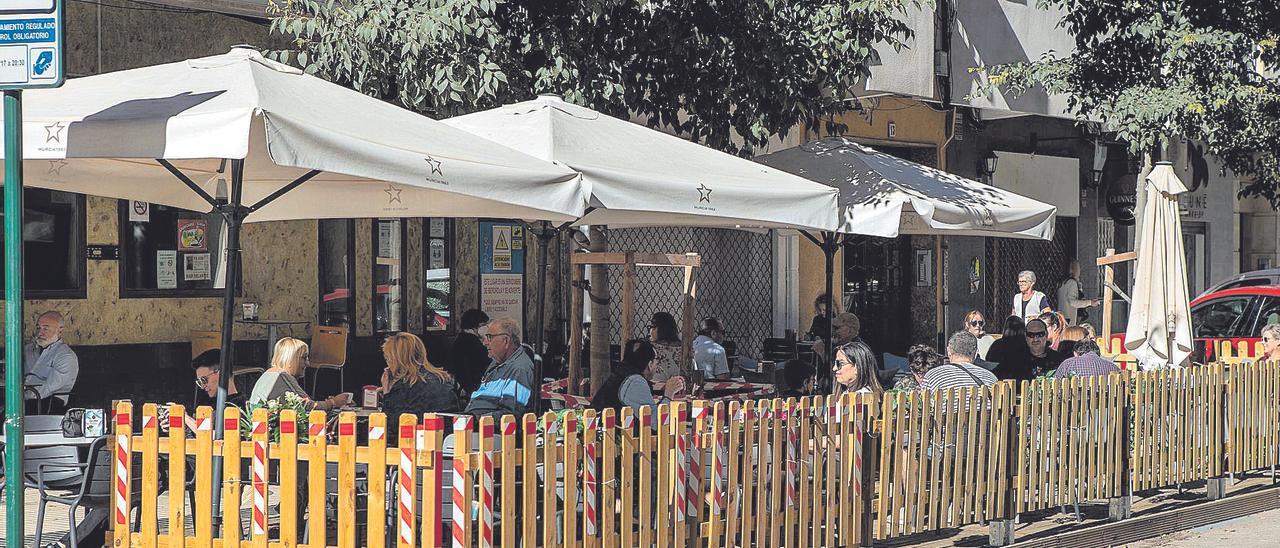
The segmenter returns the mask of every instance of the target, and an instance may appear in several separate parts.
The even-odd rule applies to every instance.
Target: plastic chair
[[[339,393],[344,392],[345,382],[344,367],[347,360],[348,338],[349,331],[347,327],[335,326],[314,326],[312,330],[312,337],[310,345],[310,368],[316,370],[308,391],[314,396],[320,369],[336,370],[339,375]]]
[[[35,545],[42,546],[43,525],[46,506],[50,502],[68,505],[70,532],[70,547],[77,547],[79,542],[75,514],[80,507],[105,510],[110,504],[110,481],[112,461],[106,447],[106,436],[95,439],[90,445],[87,463],[80,463],[77,447],[51,447],[27,449],[24,453],[27,462],[35,471],[34,481],[28,485],[39,490],[40,496],[37,517]],[[63,491],[65,494],[54,494],[49,491]],[[28,481],[32,480],[31,473],[26,473]]]

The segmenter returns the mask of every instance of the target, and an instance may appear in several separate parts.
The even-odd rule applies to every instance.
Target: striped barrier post
[[[116,435],[115,490],[115,514],[114,519],[115,527],[114,542],[117,547],[130,545],[128,540],[131,530],[128,518],[130,512],[131,466],[131,458],[130,443],[132,435],[131,420],[131,403],[123,402],[117,406],[115,423]]]
[[[298,445],[297,414],[294,410],[285,409],[280,411],[278,422],[279,426],[279,440],[276,461],[279,486],[279,516],[278,521],[279,541],[282,546],[291,547],[297,544],[297,526],[302,518],[302,512],[299,511],[298,489],[289,487],[298,485],[298,467],[303,464],[298,457]]]
[[[307,507],[310,514],[318,517],[324,510],[326,502],[326,490],[325,486],[327,462],[327,449],[328,443],[325,411],[313,410],[307,415],[308,425],[308,448],[308,478]],[[310,519],[307,524],[306,534],[308,539],[321,539],[326,537],[326,524],[324,519]]]
[[[482,461],[481,466],[481,511],[482,515],[481,532],[481,547],[486,548],[492,548],[494,537],[494,466],[493,462],[494,426],[492,417],[485,417],[480,424],[481,431],[480,448]]]
[[[687,516],[697,517],[701,506],[702,480],[702,465],[703,455],[701,439],[701,435],[709,409],[706,401],[699,400],[692,403],[692,412],[693,428],[687,455],[688,462],[689,482],[686,487]]]
[[[687,449],[688,441],[686,435],[685,421],[687,412],[682,405],[676,413],[676,417],[672,418],[672,428],[675,434],[675,455],[676,483],[675,492],[676,496],[675,515],[677,523],[685,523],[686,515],[688,491],[688,476]]]
[[[266,545],[266,523],[267,484],[266,471],[267,447],[267,411],[264,407],[254,410],[252,417],[252,445],[253,449],[251,473],[251,478],[253,494],[252,521],[252,536],[256,544]]]
[[[426,453],[424,465],[422,519],[422,547],[427,548],[438,548],[442,544],[443,501],[441,497],[443,486],[443,461],[442,442],[445,426],[445,418],[435,415],[428,415],[424,420],[424,425],[417,431],[420,438],[419,444]]]
[[[452,516],[452,547],[461,548],[468,545],[468,531],[466,526],[469,516],[468,494],[465,485],[466,465],[471,427],[471,417],[460,417],[455,419],[453,424],[455,449],[453,461],[452,494],[453,503]]]
[[[793,420],[797,414],[794,400],[788,400],[784,412],[784,420],[787,431],[787,480],[786,499],[788,508],[794,507],[797,502],[798,472],[798,436],[797,427]]]
[[[369,508],[377,510],[367,512],[365,548],[385,548],[387,536],[389,500],[388,501],[387,464],[387,417],[382,413],[376,413],[368,418],[368,429],[367,456],[365,461],[368,478],[378,478],[368,482],[366,499]]]
[[[557,512],[556,482],[549,479],[543,482],[543,521],[542,546],[554,546],[557,536],[556,520],[552,519],[547,519],[546,516],[555,516]],[[542,417],[544,434],[543,455],[543,462],[544,470],[555,470],[557,466],[557,442],[555,413],[547,412]]]
[[[404,414],[399,417],[398,447],[399,451],[399,464],[396,472],[397,496],[397,548],[412,548],[414,544],[415,522],[415,492],[416,488],[415,475],[416,470],[415,459],[416,450],[420,447],[417,443],[416,418],[412,415]]]
[[[589,538],[595,536],[598,532],[598,511],[597,504],[598,482],[596,462],[597,453],[596,430],[596,417],[589,413],[584,418],[585,457],[584,464],[584,515],[586,536]]]

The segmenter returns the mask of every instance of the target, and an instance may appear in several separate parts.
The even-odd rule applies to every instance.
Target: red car
[[[1221,340],[1247,341],[1251,349],[1259,339],[1261,328],[1270,323],[1280,323],[1280,285],[1259,285],[1226,289],[1206,294],[1191,301],[1191,316],[1195,348],[1192,359],[1196,362],[1207,363],[1215,358]]]

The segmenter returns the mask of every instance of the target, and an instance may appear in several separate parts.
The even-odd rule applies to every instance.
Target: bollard
[[[1113,522],[1128,519],[1131,515],[1131,496],[1122,496],[1108,499],[1108,520]]]
[[[1212,501],[1216,500],[1220,500],[1226,497],[1228,485],[1228,478],[1224,477],[1214,477],[1206,480],[1207,498]]]
[[[989,540],[989,546],[997,547],[1010,545],[1014,543],[1015,539],[1015,533],[1016,521],[1011,519],[1006,520],[995,520],[990,523]]]

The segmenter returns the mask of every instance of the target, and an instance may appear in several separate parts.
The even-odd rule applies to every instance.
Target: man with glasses
[[[496,418],[507,414],[522,415],[528,410],[534,387],[534,366],[530,352],[521,345],[519,326],[511,318],[498,318],[488,323],[483,336],[483,341],[492,360],[481,381],[480,386],[473,392],[465,413],[478,416],[490,415]]]
[[[1030,356],[1027,369],[1020,380],[1030,380],[1057,369],[1067,356],[1049,347],[1049,328],[1045,321],[1037,318],[1030,321],[1026,324],[1026,332],[1027,344]]]

